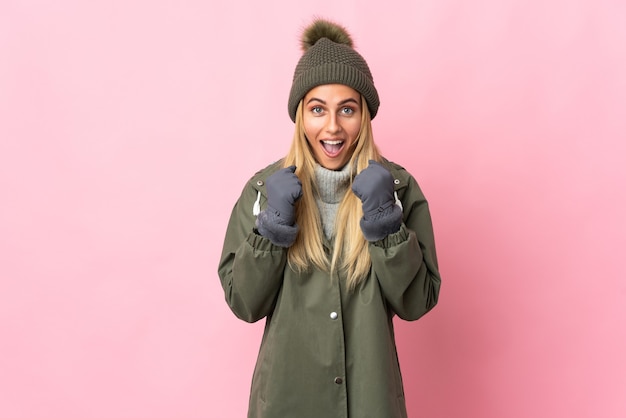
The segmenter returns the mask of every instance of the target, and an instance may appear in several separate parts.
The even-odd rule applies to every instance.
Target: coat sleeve
[[[407,187],[402,199],[404,221],[399,231],[389,235],[383,239],[369,244],[373,271],[381,287],[383,293],[393,312],[403,319],[408,320],[416,320],[433,308],[437,304],[441,282],[436,255],[432,222],[427,202],[414,178],[409,176],[407,182]]]
[[[248,184],[233,209],[231,215],[227,229],[222,252],[218,268],[218,272],[225,295],[226,302],[237,317],[247,322],[256,322],[271,313],[274,307],[275,301],[282,284],[287,257],[286,249],[276,246],[268,239],[254,232],[255,218],[252,211],[253,205],[258,192]]]

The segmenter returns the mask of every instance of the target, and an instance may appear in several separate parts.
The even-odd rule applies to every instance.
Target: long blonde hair
[[[323,233],[319,211],[315,198],[317,191],[315,176],[316,161],[306,138],[303,125],[301,100],[296,113],[295,130],[291,147],[284,161],[284,167],[296,165],[296,174],[302,183],[303,194],[296,207],[296,213],[299,232],[295,242],[288,250],[288,262],[290,267],[299,272],[305,271],[313,265],[330,273],[341,272],[346,278],[349,289],[353,289],[367,277],[371,266],[371,260],[367,243],[360,228],[360,220],[363,215],[361,201],[349,188],[342,199],[336,216],[334,229],[335,241],[334,250],[329,260],[323,248]],[[361,125],[353,153],[348,163],[351,168],[350,183],[355,175],[368,166],[370,160],[380,161],[381,157],[373,139],[370,114],[365,99],[361,96]]]

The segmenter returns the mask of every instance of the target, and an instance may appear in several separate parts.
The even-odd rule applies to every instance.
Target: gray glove
[[[277,171],[267,178],[265,182],[266,186],[268,203],[267,207],[264,211],[260,212],[256,220],[256,226],[259,233],[270,240],[276,245],[283,247],[289,247],[294,243],[298,232],[298,228],[295,224],[295,204],[302,195],[302,185],[295,173],[296,166],[291,166]]]
[[[286,225],[293,225],[295,221],[295,203],[302,195],[302,185],[295,173],[296,166],[292,166],[279,170],[267,178],[266,185],[268,204],[267,210],[271,212],[277,216],[277,222]]]
[[[355,178],[352,185],[352,190],[355,194],[362,201],[363,217],[360,222],[361,228],[365,237],[369,241],[377,241],[399,230],[402,222],[402,210],[395,204],[394,193],[393,178],[390,172],[378,162],[370,160],[368,167],[360,172]]]

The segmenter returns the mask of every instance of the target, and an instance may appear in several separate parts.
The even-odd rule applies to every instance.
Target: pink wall
[[[516,418],[521,417],[618,418],[626,417],[626,271],[624,267],[626,152],[626,6],[619,1],[556,1],[486,0],[470,2],[433,0],[396,2],[366,1],[169,2],[140,0],[62,1],[6,1],[0,7],[0,416],[14,418],[243,417],[262,325],[238,322],[225,305],[215,270],[229,212],[248,176],[286,152],[293,128],[286,111],[286,99],[298,51],[298,32],[314,13],[337,19],[349,27],[372,68],[383,103],[373,128],[385,154],[413,171],[430,199],[444,283],[439,307],[418,323],[398,323],[398,341],[411,417]]]

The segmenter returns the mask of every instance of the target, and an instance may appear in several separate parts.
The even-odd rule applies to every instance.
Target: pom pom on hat
[[[295,122],[297,108],[299,103],[309,90],[317,86],[327,84],[341,84],[349,86],[359,92],[366,99],[371,118],[375,117],[380,103],[370,70],[366,62],[360,54],[354,50],[352,38],[345,28],[333,22],[322,19],[317,19],[302,31],[301,46],[303,53],[296,67],[288,102],[288,109],[291,120]]]
[[[301,38],[301,48],[304,53],[319,40],[322,38],[327,38],[332,41],[339,44],[344,44],[350,47],[354,47],[352,38],[346,29],[339,25],[329,21],[321,19],[317,19],[303,31]]]

